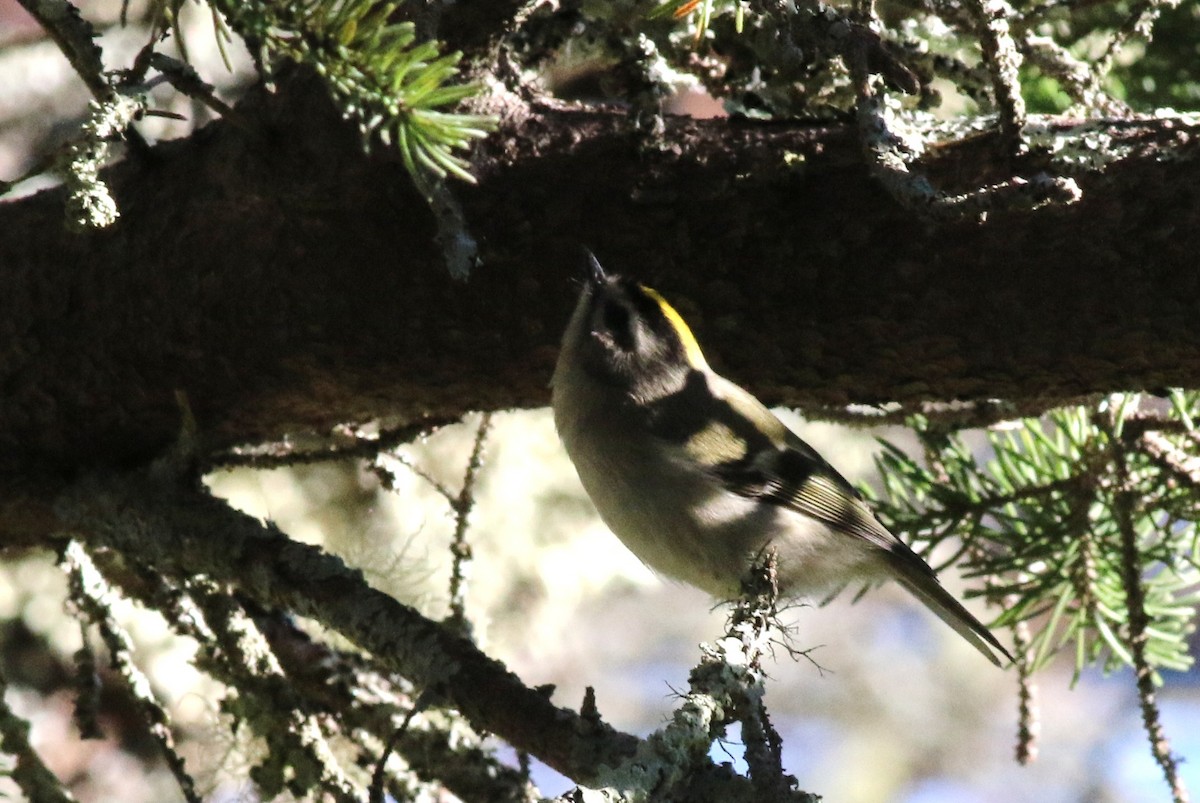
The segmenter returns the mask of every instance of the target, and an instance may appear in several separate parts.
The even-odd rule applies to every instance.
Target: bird
[[[998,667],[1013,657],[990,631],[941,585],[932,567],[880,522],[856,488],[749,392],[712,370],[684,318],[659,292],[635,280],[606,272],[589,251],[587,276],[563,337],[551,384],[554,424],[585,490],[607,527],[653,571],[704,590],[719,600],[734,599],[748,570],[769,548],[775,552],[779,593],[786,598],[825,598],[851,584],[870,585],[893,578]]]

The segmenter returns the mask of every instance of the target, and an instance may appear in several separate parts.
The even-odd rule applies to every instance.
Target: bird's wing
[[[933,575],[933,570],[907,546],[881,524],[856,489],[810,446],[797,436],[751,394],[731,383],[723,382],[714,386],[713,391],[738,417],[755,422],[755,429],[765,437],[740,460],[723,462],[711,467],[733,492],[786,507],[824,523],[837,532],[860,538],[904,563],[911,563],[911,570]]]
[[[733,491],[787,507],[826,524],[834,531],[862,539],[881,550],[896,579],[993,663],[1002,665],[996,653],[1012,662],[1012,657],[995,636],[940,584],[933,569],[907,545],[882,525],[853,486],[801,439],[779,422],[784,432],[774,443],[775,449],[768,449],[738,463],[728,462],[712,468]],[[752,396],[735,385],[728,398],[744,411],[754,405],[761,409],[755,414],[773,415]]]

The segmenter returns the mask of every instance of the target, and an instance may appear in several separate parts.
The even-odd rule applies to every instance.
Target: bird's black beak
[[[592,286],[597,286],[605,283],[609,278],[595,256],[589,249],[585,248],[584,251],[586,258],[586,276],[588,283]]]

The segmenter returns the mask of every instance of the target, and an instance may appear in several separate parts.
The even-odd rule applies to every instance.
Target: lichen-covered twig
[[[224,647],[226,639],[210,628],[205,611],[229,605],[229,590],[198,578],[178,587],[166,581],[158,572],[132,565],[113,552],[100,553],[97,563],[107,578],[132,598],[163,613],[173,630],[198,642],[196,666],[238,693],[237,709],[262,713],[249,723],[254,731],[277,730],[287,724],[272,714],[283,702],[334,721],[339,735],[360,745],[359,757],[365,761],[394,731],[415,697],[410,684],[399,676],[382,672],[370,655],[338,650],[300,630],[293,618],[277,611],[266,611],[239,594],[238,601],[262,634],[286,675],[288,700],[280,700],[277,683],[265,681],[258,669],[240,660],[238,652]],[[419,779],[437,777],[441,785],[466,801],[503,787],[505,800],[529,799],[528,785],[514,770],[495,759],[459,718],[440,714],[436,717],[424,717],[407,729],[397,748],[405,762],[389,761],[388,784],[394,795],[402,785],[408,797],[418,798],[429,785]]]
[[[145,112],[145,101],[121,93],[112,84],[101,59],[101,49],[94,44],[95,32],[76,7],[65,0],[20,0],[21,4],[48,33],[93,95],[88,117],[77,140],[71,143],[61,155],[47,166],[57,165],[68,189],[67,226],[74,230],[104,228],[115,222],[119,215],[116,203],[99,174],[107,159],[111,142],[124,136],[144,149],[145,143],[130,125]],[[0,191],[8,191],[13,183],[2,183]]]
[[[1154,23],[1164,9],[1173,8],[1179,5],[1180,0],[1138,0],[1132,6],[1127,16],[1114,33],[1103,56],[1097,60],[1096,71],[1099,75],[1107,74],[1116,56],[1131,37],[1137,36],[1148,42],[1152,39]]]
[[[1034,208],[1049,203],[1073,203],[1080,198],[1079,188],[1072,179],[1039,174],[1030,179],[1015,176],[1007,181],[956,195],[938,190],[925,176],[910,169],[910,164],[920,154],[892,130],[881,90],[871,78],[873,70],[866,50],[859,47],[848,50],[846,60],[858,97],[856,120],[874,174],[891,196],[906,207],[925,215],[948,218],[978,215],[992,210]],[[984,25],[992,41],[993,58],[989,59],[998,106],[1009,108],[1002,112],[1002,133],[1009,141],[1010,154],[1019,149],[1020,133],[1024,123],[1024,108],[1015,74],[1019,54],[1014,65],[1009,53],[1012,43],[1005,20],[987,16]],[[980,3],[979,14],[990,14],[987,3],[1002,0],[971,0]],[[999,99],[1002,94],[1010,96],[1008,101]]]
[[[1035,669],[1035,657],[1031,652],[1031,642],[1028,622],[1022,620],[1012,627],[1014,648],[1014,653],[1017,657],[1018,685],[1019,701],[1017,742],[1015,750],[1016,761],[1024,766],[1037,760],[1039,748],[1039,738],[1041,733],[1040,710],[1038,703],[1038,686],[1032,675]]]
[[[993,89],[999,114],[999,125],[1006,152],[1011,156],[1016,156],[1023,152],[1022,132],[1025,122],[1025,107],[1020,85],[1019,72],[1022,58],[1009,31],[1009,21],[1014,15],[1012,8],[1005,0],[967,0],[976,19],[984,59],[992,76]]]
[[[1065,91],[1078,103],[1087,109],[1114,116],[1126,116],[1129,112],[1128,107],[1105,91],[1101,82],[1102,73],[1098,72],[1096,65],[1080,61],[1051,37],[1035,35],[1025,30],[1019,41],[1020,50],[1027,60],[1048,75],[1058,80]]]
[[[772,635],[778,628],[778,592],[776,554],[771,549],[751,570],[743,580],[741,597],[733,604],[727,635],[741,640],[741,654],[747,658],[747,673],[742,690],[745,699],[739,710],[746,760],[751,779],[762,800],[785,800],[795,791],[796,779],[784,773],[782,762],[782,739],[771,723],[764,702],[765,689],[762,662],[771,652]]]
[[[1082,194],[1073,178],[1040,173],[1028,178],[1014,176],[1006,181],[958,194],[952,194],[939,190],[923,175],[910,169],[909,162],[915,160],[916,155],[906,142],[891,129],[881,97],[871,84],[865,65],[858,62],[851,65],[858,84],[860,96],[856,117],[864,145],[871,160],[872,172],[892,197],[909,209],[934,218],[957,218],[985,214],[991,211],[1033,209],[1049,204],[1073,204],[1081,198]]]
[[[371,459],[381,453],[431,434],[444,427],[459,422],[459,417],[429,417],[383,430],[376,434],[365,434],[354,428],[340,427],[327,438],[313,438],[315,445],[288,440],[235,448],[209,457],[204,467],[205,471],[223,468],[245,467],[257,469],[265,469],[296,465],[303,465],[334,460]]]
[[[201,649],[196,665],[236,691],[226,700],[226,709],[240,722],[244,722],[266,742],[271,753],[251,774],[262,790],[274,795],[286,789],[303,796],[321,790],[340,800],[364,800],[365,794],[344,775],[310,706],[299,699],[290,678],[284,674],[277,657],[254,620],[234,596],[205,579],[194,579],[183,588],[171,588],[155,573],[133,566],[132,573],[127,560],[123,571],[118,573],[114,560],[104,565],[132,595],[162,610],[176,631],[197,641]]]
[[[74,709],[74,720],[82,739],[103,739],[103,733],[99,723],[99,699],[101,688],[100,678],[97,670],[95,652],[89,640],[88,622],[82,618],[78,623],[82,642],[81,648],[74,654],[76,678],[75,686],[76,698]]]
[[[1200,458],[1174,443],[1159,431],[1148,431],[1141,435],[1138,442],[1140,447],[1154,463],[1165,469],[1179,482],[1185,483],[1193,488],[1200,488]],[[1193,444],[1200,442],[1200,438],[1194,435],[1188,435]]]
[[[418,706],[413,685],[397,674],[382,671],[373,657],[356,652],[337,650],[301,631],[292,617],[280,613],[263,611],[243,602],[277,657],[288,678],[290,687],[303,699],[306,709],[327,712],[336,719],[340,732],[362,745],[364,757],[375,741],[381,745]],[[394,790],[399,783],[406,786],[410,797],[417,797],[424,785],[419,778],[437,778],[439,783],[464,801],[499,794],[500,799],[517,801],[536,798],[528,778],[496,758],[485,745],[483,736],[476,734],[461,717],[441,707],[410,721],[395,749],[405,759],[402,773],[395,760],[388,762],[388,783]]]
[[[90,23],[83,18],[78,8],[67,0],[18,0],[25,9],[50,36],[89,90],[98,105],[111,105],[117,92],[104,68],[101,49],[94,42],[96,34]],[[129,128],[123,131],[133,145],[143,151],[147,148],[146,142],[136,130]]]
[[[124,680],[127,688],[137,702],[151,735],[158,743],[168,767],[176,779],[185,800],[191,803],[200,803],[201,799],[195,790],[195,784],[175,746],[169,714],[155,697],[148,679],[133,659],[133,645],[128,635],[115,619],[110,605],[108,585],[79,541],[71,540],[63,553],[63,563],[69,579],[71,601],[82,615],[96,625],[108,650],[111,663]]]
[[[83,126],[81,137],[69,146],[62,171],[69,193],[67,203],[67,225],[76,230],[108,227],[118,219],[119,213],[116,202],[99,174],[107,159],[110,143],[129,129],[130,124],[145,111],[145,103],[140,99],[111,93],[105,101],[91,101],[89,117]]]
[[[229,708],[267,741],[271,754],[250,773],[257,784],[271,798],[286,789],[303,797],[319,791],[332,795],[339,800],[366,800],[365,791],[346,775],[329,745],[318,718],[306,709],[296,697],[277,657],[253,620],[229,594],[205,594],[199,596],[200,611],[222,649],[223,659],[239,665],[242,681],[238,687],[249,686],[251,693],[228,700]]]
[[[1174,803],[1188,803],[1190,797],[1186,785],[1179,773],[1177,758],[1173,754],[1162,723],[1156,698],[1154,672],[1146,656],[1149,620],[1142,583],[1142,562],[1134,516],[1137,492],[1132,482],[1124,444],[1116,434],[1114,426],[1110,431],[1116,486],[1113,491],[1113,511],[1120,536],[1122,583],[1126,599],[1128,640],[1140,703],[1143,723],[1153,756],[1160,767],[1171,792]]]
[[[718,643],[701,645],[702,659],[689,675],[689,691],[683,695],[668,724],[645,739],[636,755],[621,764],[606,768],[602,778],[606,799],[637,800],[652,792],[655,799],[691,799],[686,791],[694,770],[705,759],[713,741],[722,737],[728,724],[741,721],[753,791],[749,796],[735,800],[811,803],[815,798],[795,788],[795,779],[783,772],[780,757],[780,739],[769,722],[763,702],[762,658],[770,654],[777,613],[774,556],[768,552],[744,581],[742,596],[734,602],[724,637]]]

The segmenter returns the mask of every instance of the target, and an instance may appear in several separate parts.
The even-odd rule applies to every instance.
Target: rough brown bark
[[[1080,173],[1083,202],[1065,209],[991,215],[986,222],[931,223],[896,205],[870,178],[850,129],[670,118],[662,143],[649,143],[632,133],[621,111],[544,109],[507,123],[478,154],[479,186],[455,186],[485,261],[465,284],[449,278],[433,238],[433,219],[394,159],[364,156],[352,126],[339,120],[318,88],[301,81],[276,94],[256,93],[243,104],[253,131],[224,122],[116,166],[109,174],[123,217],[110,231],[83,235],[64,233],[58,191],[0,205],[0,478],[6,486],[103,466],[136,464],[161,451],[180,431],[177,389],[187,394],[207,450],[380,416],[395,420],[546,403],[557,338],[571,305],[581,245],[588,245],[608,267],[656,283],[694,325],[713,362],[772,401],[809,405],[990,397],[1018,400],[1028,409],[1088,392],[1198,383],[1200,331],[1193,323],[1200,299],[1197,131],[1166,121],[1110,124],[1106,132],[1131,150],[1101,172]],[[997,180],[995,142],[986,136],[930,154],[926,168],[939,185],[952,190]],[[1029,175],[1045,166],[1036,151],[1021,168]]]

